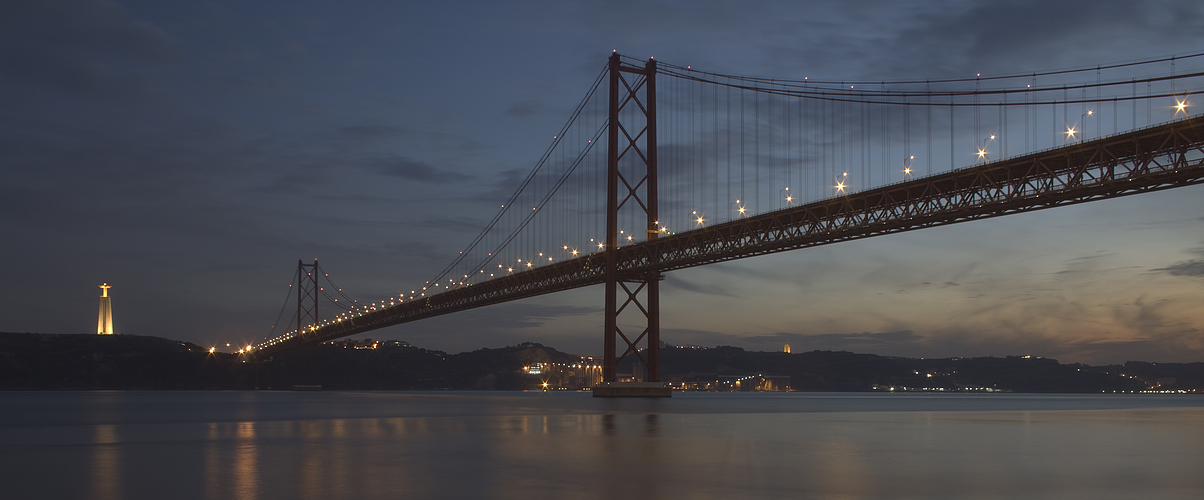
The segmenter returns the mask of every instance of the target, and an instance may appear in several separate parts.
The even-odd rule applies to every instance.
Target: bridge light
[[[1186,114],[1185,108],[1187,107],[1187,103],[1186,99],[1182,100],[1176,99],[1176,107],[1175,105],[1176,113],[1177,115],[1180,111]]]

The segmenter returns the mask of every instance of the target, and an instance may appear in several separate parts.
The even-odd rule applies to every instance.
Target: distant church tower
[[[100,335],[112,335],[113,333],[111,305],[110,298],[107,293],[111,286],[106,283],[99,286],[102,290],[102,295],[100,298],[99,309],[98,326],[97,333]]]

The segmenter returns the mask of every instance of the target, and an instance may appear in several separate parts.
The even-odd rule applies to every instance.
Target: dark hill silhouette
[[[573,364],[582,358],[534,343],[453,354],[409,346],[399,342],[377,342],[375,348],[355,341],[280,354],[264,361],[229,353],[214,353],[194,344],[155,337],[123,335],[112,336],[0,333],[0,389],[220,389],[289,388],[296,384],[319,384],[329,389],[536,389],[542,379],[523,372],[522,367],[535,363]],[[967,358],[915,359],[836,351],[815,351],[796,353],[746,351],[738,347],[686,348],[667,346],[662,350],[663,380],[697,382],[749,375],[787,376],[793,390],[816,391],[929,390],[959,391],[986,388],[1003,391],[1089,393],[1148,390],[1193,390],[1204,387],[1204,363],[1159,363],[1137,362],[1097,367],[1026,356]],[[629,358],[619,369],[630,373],[633,367]]]

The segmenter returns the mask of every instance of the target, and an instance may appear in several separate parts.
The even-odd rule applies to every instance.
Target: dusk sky
[[[364,301],[388,297],[428,279],[472,240],[545,149],[613,51],[731,74],[859,80],[956,77],[1074,68],[1200,52],[1204,47],[1204,2],[1186,1],[674,2],[166,2],[45,0],[7,4],[0,19],[0,308],[0,332],[93,333],[101,282],[111,283],[115,331],[215,345],[251,342],[268,336],[299,259],[317,259],[346,292]],[[662,289],[662,339],[671,344],[732,345],[755,350],[837,350],[916,357],[1038,355],[1069,362],[1204,362],[1204,187],[1197,186],[795,251],[669,273]],[[592,287],[391,327],[364,336],[455,352],[533,341],[582,355],[601,355],[603,290]]]

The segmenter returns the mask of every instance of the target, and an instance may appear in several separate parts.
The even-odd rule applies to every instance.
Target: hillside
[[[410,346],[403,342],[348,341],[311,347],[262,360],[226,353],[213,353],[195,344],[156,337],[121,335],[110,336],[0,333],[0,389],[246,389],[289,388],[296,384],[319,384],[328,389],[469,389],[502,390],[537,389],[544,381],[554,385],[583,358],[534,343],[453,354]],[[725,390],[724,381],[763,375],[788,384],[792,390],[819,391],[927,390],[1091,393],[1154,390],[1197,390],[1204,388],[1204,363],[1156,363],[1132,361],[1121,365],[1095,367],[1034,357],[914,359],[835,351],[792,353],[747,351],[738,347],[690,348],[667,346],[662,350],[662,380],[695,387]],[[538,364],[558,370],[559,376],[546,371],[541,375],[528,374],[522,367]],[[634,371],[630,356],[619,368],[620,374]]]

